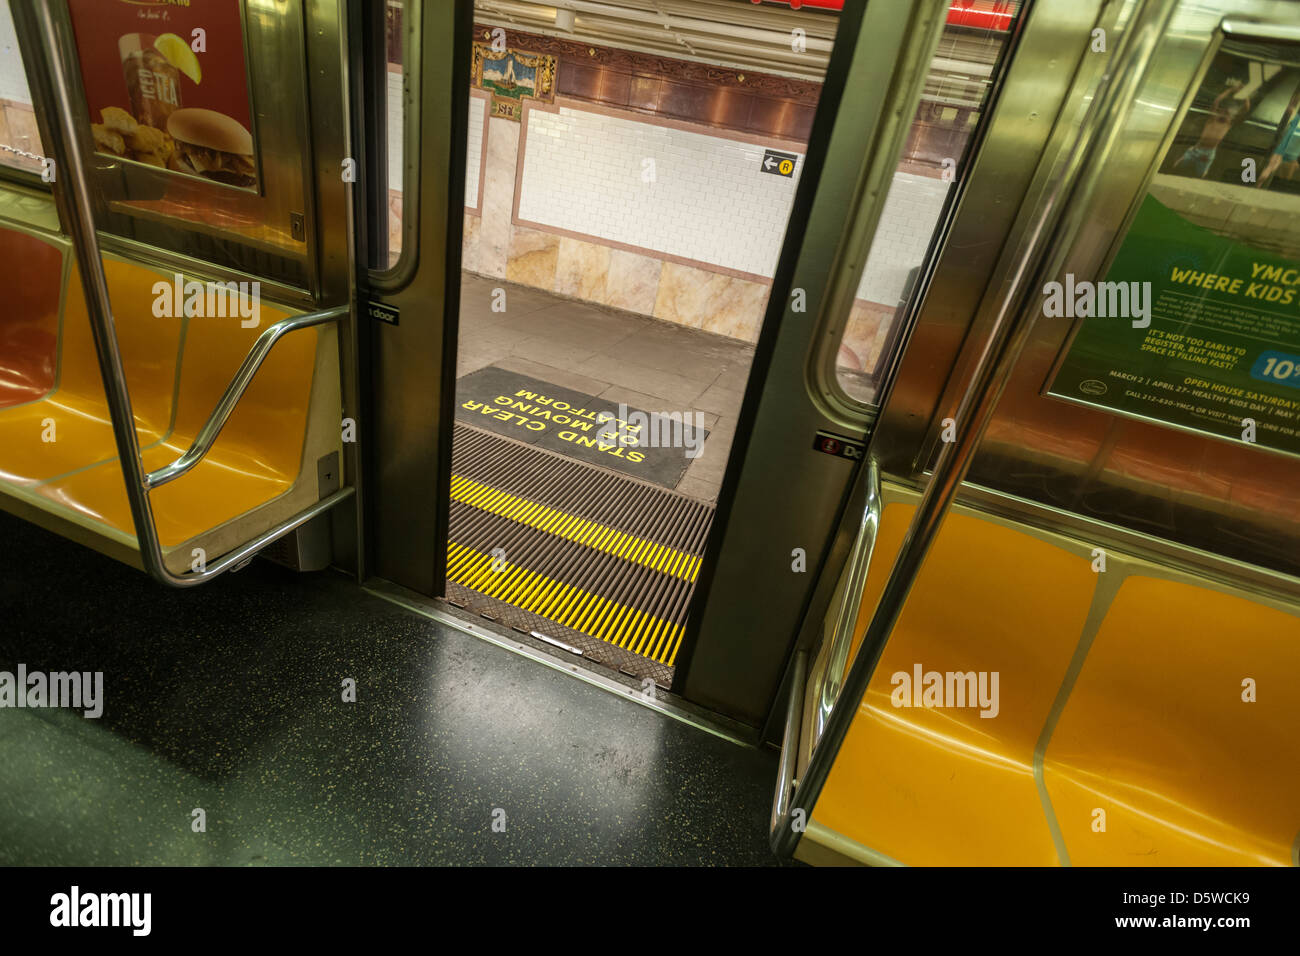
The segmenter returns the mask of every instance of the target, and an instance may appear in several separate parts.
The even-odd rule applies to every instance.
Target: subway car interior
[[[1194,867],[1300,866],[1300,3],[1270,0],[7,0],[0,22],[0,266],[9,298],[0,323],[0,863],[10,866],[251,865],[759,865]]]

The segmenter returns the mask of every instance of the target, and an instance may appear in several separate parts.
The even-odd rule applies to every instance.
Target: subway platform
[[[726,337],[472,273],[462,273],[458,379],[491,365],[581,393],[649,412],[697,413],[709,433],[698,456],[691,461],[673,491],[711,504],[716,501],[730,452],[754,346]],[[494,289],[505,290],[505,311],[493,311]]]

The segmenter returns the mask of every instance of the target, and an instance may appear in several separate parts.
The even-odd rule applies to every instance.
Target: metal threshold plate
[[[454,434],[451,491],[447,597],[450,602],[520,631],[628,674],[669,687],[714,508],[681,494],[457,423]]]

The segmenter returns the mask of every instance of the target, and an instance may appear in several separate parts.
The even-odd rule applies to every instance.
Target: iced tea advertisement
[[[68,0],[96,152],[237,187],[254,189],[258,187],[240,0]]]
[[[1209,66],[1102,284],[1061,282],[1062,313],[1084,318],[1048,391],[1052,395],[1300,455],[1300,62],[1292,45],[1225,42]],[[1078,296],[1092,297],[1081,307],[1074,300]]]

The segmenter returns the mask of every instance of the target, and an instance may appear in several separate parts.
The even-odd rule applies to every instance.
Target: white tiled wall
[[[888,195],[857,294],[858,298],[886,305],[893,305],[901,299],[909,270],[922,264],[932,234],[938,221],[950,184],[939,179],[895,171],[893,184]]]
[[[0,0],[0,99],[27,103],[31,102],[22,60],[19,54],[17,40],[10,13],[9,0]]]
[[[787,178],[760,171],[765,146],[564,107],[557,113],[532,108],[528,114],[518,215],[521,220],[767,277],[773,274],[802,162],[800,155],[794,177]],[[654,181],[643,181],[644,160],[654,160]]]
[[[558,113],[529,109],[518,216],[521,220],[764,276],[773,274],[802,163],[801,155],[795,177],[788,179],[759,171],[765,146],[658,126],[632,119],[562,107]],[[931,177],[896,172],[857,297],[890,306],[901,298],[909,270],[922,262],[950,184]],[[642,181],[643,159],[655,160],[655,182]]]
[[[403,151],[403,77],[401,73],[389,70],[388,74],[387,107],[388,184],[390,190],[402,191],[403,185],[402,169]],[[469,107],[465,205],[469,207],[477,206],[483,143],[482,138],[485,101],[482,97],[470,96]]]
[[[479,200],[478,189],[483,153],[484,115],[487,101],[481,96],[471,96],[469,103],[468,136],[466,167],[466,183],[465,206],[476,207]]]

